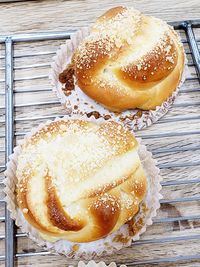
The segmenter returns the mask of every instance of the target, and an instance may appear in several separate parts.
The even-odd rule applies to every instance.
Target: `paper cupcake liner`
[[[107,265],[105,262],[101,261],[98,263],[97,263],[93,260],[90,261],[86,264],[82,261],[79,262],[77,266],[78,267],[117,267],[116,263],[115,262],[111,262],[111,263]],[[126,267],[126,265],[119,265],[119,267]],[[71,265],[69,266],[67,267],[74,267]]]
[[[14,153],[9,157],[9,161],[7,164],[7,169],[5,173],[6,178],[4,181],[6,187],[5,188],[7,207],[11,213],[11,217],[15,220],[17,226],[21,228],[23,232],[27,233],[31,239],[44,248],[56,253],[65,255],[70,258],[83,259],[91,259],[97,256],[101,256],[103,254],[111,254],[115,251],[127,246],[130,246],[131,242],[139,239],[141,234],[145,231],[147,226],[152,224],[152,219],[156,214],[157,210],[160,206],[159,201],[162,197],[160,193],[161,187],[160,183],[161,177],[159,174],[159,170],[156,166],[156,160],[152,159],[152,154],[148,152],[145,146],[141,144],[141,140],[137,139],[140,144],[138,152],[148,180],[148,188],[146,196],[140,205],[140,210],[131,223],[123,225],[119,230],[99,240],[87,243],[75,243],[65,240],[59,240],[55,242],[49,242],[43,239],[37,230],[26,221],[21,211],[17,206],[15,190],[17,181],[16,176],[17,163],[18,157],[21,152],[21,146],[36,132],[52,121],[47,121],[47,122],[38,126],[38,127],[31,130],[14,150]],[[55,121],[59,120],[80,119],[79,116],[73,115],[72,117],[66,116],[63,118],[56,118]],[[97,122],[94,118],[87,118],[87,116],[83,116],[82,120]],[[104,119],[99,119],[98,123],[105,123]]]
[[[114,119],[118,121],[118,122],[122,121],[125,126],[134,131],[142,129],[147,127],[154,123],[167,113],[170,107],[172,106],[180,88],[185,80],[188,69],[186,55],[185,58],[185,66],[180,83],[179,84],[176,89],[170,97],[154,110],[145,111],[137,109],[124,111],[119,114],[110,111],[89,97],[76,85],[74,90],[72,90],[70,95],[66,96],[62,89],[64,85],[59,81],[59,76],[71,61],[71,57],[78,46],[85,37],[89,35],[89,28],[84,27],[71,35],[71,39],[66,41],[66,44],[61,45],[57,52],[55,57],[53,57],[53,62],[51,65],[51,71],[49,76],[54,91],[56,92],[57,96],[61,103],[66,109],[68,114],[80,114],[78,115],[88,114],[95,111],[99,113],[102,118],[106,117],[106,118],[110,117],[110,120]]]

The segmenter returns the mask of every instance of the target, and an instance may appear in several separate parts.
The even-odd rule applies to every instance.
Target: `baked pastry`
[[[17,199],[18,205],[27,221],[39,231],[47,240],[53,238],[55,240],[64,239],[75,242],[87,242],[99,239],[115,231],[130,220],[138,212],[141,201],[143,200],[147,191],[147,179],[137,152],[138,148],[138,142],[131,133],[119,124],[115,122],[109,122],[105,124],[96,124],[92,122],[80,120],[68,120],[60,119],[60,120],[49,123],[34,134],[22,145],[21,152],[18,157],[16,175],[18,183],[17,186]]]
[[[162,20],[149,16],[144,15],[132,8],[118,7],[109,10],[98,19],[91,29],[90,33],[78,47],[75,52],[72,58],[72,63],[60,76],[60,82],[66,81],[67,93],[72,89],[73,78],[69,78],[73,72],[77,83],[81,90],[91,98],[104,106],[109,110],[120,112],[125,110],[138,108],[142,110],[151,110],[159,106],[172,95],[180,83],[184,67],[184,52],[183,47],[176,32],[167,24]]]

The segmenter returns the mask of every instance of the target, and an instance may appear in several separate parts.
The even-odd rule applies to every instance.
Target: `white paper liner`
[[[41,246],[53,252],[65,255],[70,258],[83,259],[90,259],[103,254],[111,254],[123,247],[130,246],[131,242],[139,239],[141,234],[145,231],[147,226],[152,224],[152,218],[156,216],[157,209],[160,207],[159,200],[163,197],[160,193],[161,187],[160,183],[161,177],[159,174],[159,170],[156,166],[156,160],[152,159],[152,154],[148,152],[145,146],[141,144],[141,139],[137,139],[140,144],[138,152],[148,180],[148,188],[146,196],[140,206],[140,210],[136,216],[134,216],[135,223],[140,229],[132,236],[130,235],[129,226],[126,224],[122,226],[119,230],[104,238],[99,240],[87,243],[75,243],[64,240],[59,240],[53,243],[45,240],[40,236],[39,232],[26,221],[21,211],[17,206],[15,190],[17,181],[15,174],[17,166],[17,161],[18,157],[21,152],[21,145],[23,144],[36,132],[52,121],[47,121],[46,123],[40,124],[37,128],[33,128],[30,133],[28,133],[18,146],[14,148],[14,153],[9,157],[9,161],[7,164],[7,169],[5,173],[6,178],[4,182],[6,186],[5,188],[7,207],[11,214],[11,218],[15,220],[16,225],[20,227],[24,233],[28,233],[29,237]],[[69,119],[80,119],[79,116],[73,115],[72,117],[66,116],[63,118],[56,118],[55,121]],[[81,119],[97,123],[96,118],[87,118],[86,115]],[[105,122],[102,118],[97,121],[100,124]]]
[[[89,97],[75,84],[75,88],[69,96],[65,95],[62,89],[64,85],[59,81],[59,76],[71,61],[71,57],[78,46],[85,37],[89,35],[89,27],[84,27],[77,31],[71,35],[71,39],[66,41],[66,43],[60,46],[60,48],[57,52],[55,57],[53,57],[53,62],[51,65],[51,71],[49,76],[53,89],[56,93],[61,103],[66,109],[68,114],[79,114],[81,115],[96,111],[103,117],[107,115],[111,115],[111,120],[114,119],[118,121],[123,121],[123,124],[131,130],[139,130],[148,127],[154,123],[167,113],[169,109],[172,105],[177,95],[180,88],[184,82],[186,78],[188,70],[186,55],[185,58],[185,65],[181,80],[175,91],[173,93],[167,100],[163,102],[161,106],[157,106],[155,110],[144,111],[142,110],[136,109],[124,111],[119,114],[110,111]],[[140,111],[140,115],[138,117],[137,112]],[[73,108],[78,106],[78,109]]]
[[[82,261],[79,262],[77,266],[78,267],[117,267],[116,263],[115,262],[111,262],[111,263],[107,265],[105,262],[101,261],[97,263],[93,260],[90,261],[86,264]],[[126,265],[121,265],[118,267],[126,267]],[[69,266],[67,267],[74,267],[71,265]]]

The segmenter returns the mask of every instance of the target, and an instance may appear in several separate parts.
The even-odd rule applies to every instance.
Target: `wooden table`
[[[200,215],[200,202],[190,198],[200,196],[200,165],[200,119],[199,115],[200,109],[200,87],[187,42],[184,43],[190,67],[190,78],[184,84],[174,105],[166,116],[153,126],[137,133],[137,136],[144,136],[144,142],[158,161],[164,181],[162,193],[166,201],[161,206],[156,218],[157,222],[148,228],[147,232],[142,236],[141,240],[150,240],[149,243],[134,245],[130,248],[126,248],[111,256],[100,258],[108,262],[115,261],[121,263],[166,258],[200,254],[200,220],[194,217]],[[64,40],[55,41],[23,42],[15,44],[14,55],[14,78],[15,126],[16,144],[22,138],[24,133],[40,123],[57,115],[62,115],[66,112],[61,106],[51,88],[48,78],[52,57],[59,46]],[[18,33],[70,30],[85,26],[94,21],[95,18],[109,8],[117,5],[121,5],[122,1],[116,0],[94,1],[95,0],[75,1],[53,1],[47,0],[45,1],[29,1],[0,4],[0,35],[10,35]],[[148,14],[154,15],[168,21],[200,18],[200,0],[185,1],[181,0],[154,1],[144,0],[123,1],[128,6],[133,6]],[[27,237],[18,237],[16,251],[24,254],[16,260],[16,266],[67,266],[71,263],[75,265],[77,261],[69,260],[62,256],[44,255],[26,257],[27,252],[37,252],[42,250]],[[4,66],[4,45],[0,44],[0,51],[0,165],[1,171],[5,164],[5,141]],[[162,266],[200,266],[200,261],[196,260],[192,262],[185,260],[183,262],[163,263]],[[0,225],[0,255],[4,255],[4,224],[3,221]],[[0,203],[0,217],[4,216],[4,205]],[[200,38],[200,30],[195,30],[196,37]],[[179,201],[183,198],[188,198],[188,201]],[[4,262],[0,260],[0,266],[4,266]],[[3,173],[0,172],[0,179],[3,179]],[[181,32],[182,38],[186,41],[185,36]],[[0,192],[0,200],[4,193]],[[194,219],[188,220],[191,215]]]

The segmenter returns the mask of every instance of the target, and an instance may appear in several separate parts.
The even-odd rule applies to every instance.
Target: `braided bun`
[[[44,127],[29,138],[22,147],[22,151],[18,158],[18,163],[16,175],[18,180],[17,193],[17,197],[18,205],[22,211],[26,220],[43,234],[48,241],[52,238],[69,240],[75,242],[87,242],[99,239],[118,229],[122,225],[132,218],[138,211],[140,202],[142,201],[146,193],[147,187],[147,180],[137,152],[138,144],[134,136],[120,125],[114,122],[98,125],[87,121],[71,120],[66,120],[62,119],[51,123]]]
[[[177,87],[181,79],[184,67],[184,53],[183,48],[176,33],[171,27],[161,20],[153,17],[143,15],[138,11],[132,8],[116,7],[108,11],[98,19],[92,28],[90,34],[79,46],[75,52],[72,61],[78,86],[89,96],[109,109],[115,111],[120,111],[137,108],[145,110],[155,109],[155,107],[160,105],[170,96]]]

